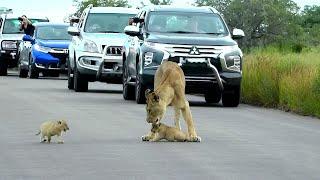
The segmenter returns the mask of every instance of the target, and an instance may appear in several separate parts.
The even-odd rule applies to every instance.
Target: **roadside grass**
[[[320,47],[310,48],[304,50],[300,53],[294,53],[287,51],[282,51],[274,47],[268,47],[263,49],[255,49],[245,56],[243,67],[243,75],[241,101],[244,103],[262,106],[282,109],[288,111],[292,111],[304,115],[320,117]]]

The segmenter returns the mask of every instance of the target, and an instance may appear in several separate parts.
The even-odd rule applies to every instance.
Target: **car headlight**
[[[17,47],[17,42],[15,41],[2,41],[1,45],[2,49],[6,50],[7,49],[16,49]]]
[[[83,43],[83,51],[93,53],[99,53],[98,47],[95,42],[89,40],[85,40]]]
[[[225,60],[226,60],[226,65],[228,69],[234,70],[240,72],[241,70],[241,57],[237,55],[230,55],[232,56],[227,56]]]
[[[35,44],[34,47],[35,50],[42,52],[47,53],[51,51],[51,48],[38,45],[39,44]]]

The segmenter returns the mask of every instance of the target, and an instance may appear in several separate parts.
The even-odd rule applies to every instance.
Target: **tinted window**
[[[134,14],[123,14],[103,13],[92,13],[90,14],[89,14],[86,22],[84,30],[85,32],[94,33],[114,32],[117,32],[122,33],[124,28],[128,25],[128,22],[129,18],[135,16]]]
[[[223,34],[227,35],[227,30],[224,23],[219,15],[211,13],[201,13],[179,12],[151,12],[149,18],[147,30],[153,32],[177,32],[184,33],[182,32],[189,33],[202,33]]]
[[[20,21],[17,19],[6,19],[4,24],[3,33],[4,34],[22,34],[24,33],[23,29],[22,31],[19,30],[20,26]],[[40,22],[48,22],[48,20],[44,19],[31,19],[32,24],[33,23]]]
[[[72,36],[68,34],[67,30],[67,26],[39,26],[36,31],[35,36],[37,39],[48,40],[70,40]]]

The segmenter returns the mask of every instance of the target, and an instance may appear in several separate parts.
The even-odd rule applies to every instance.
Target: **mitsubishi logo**
[[[190,55],[200,55],[200,51],[199,50],[196,46],[192,46],[189,52]]]

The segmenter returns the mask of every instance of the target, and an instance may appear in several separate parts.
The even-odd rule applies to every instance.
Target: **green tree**
[[[126,0],[82,0],[74,0],[75,3],[77,3],[77,12],[75,14],[76,16],[80,16],[82,12],[87,6],[91,4],[95,7],[128,7],[128,1]]]
[[[150,0],[151,3],[155,5],[169,5],[173,2],[170,0]]]
[[[244,30],[246,37],[239,41],[242,46],[249,47],[260,45],[263,45],[280,41],[291,36],[292,30],[301,31],[301,27],[296,26],[297,22],[299,8],[293,0],[222,0],[197,0],[195,5],[202,6],[212,6],[214,7],[223,14],[226,21],[230,28],[239,28]]]
[[[319,45],[320,43],[320,6],[305,6],[305,7],[302,13],[301,18],[300,24],[304,29],[306,38],[305,39],[312,45]]]
[[[195,5],[198,6],[210,6],[215,8],[220,12],[223,14],[226,12],[232,0],[196,0]]]

